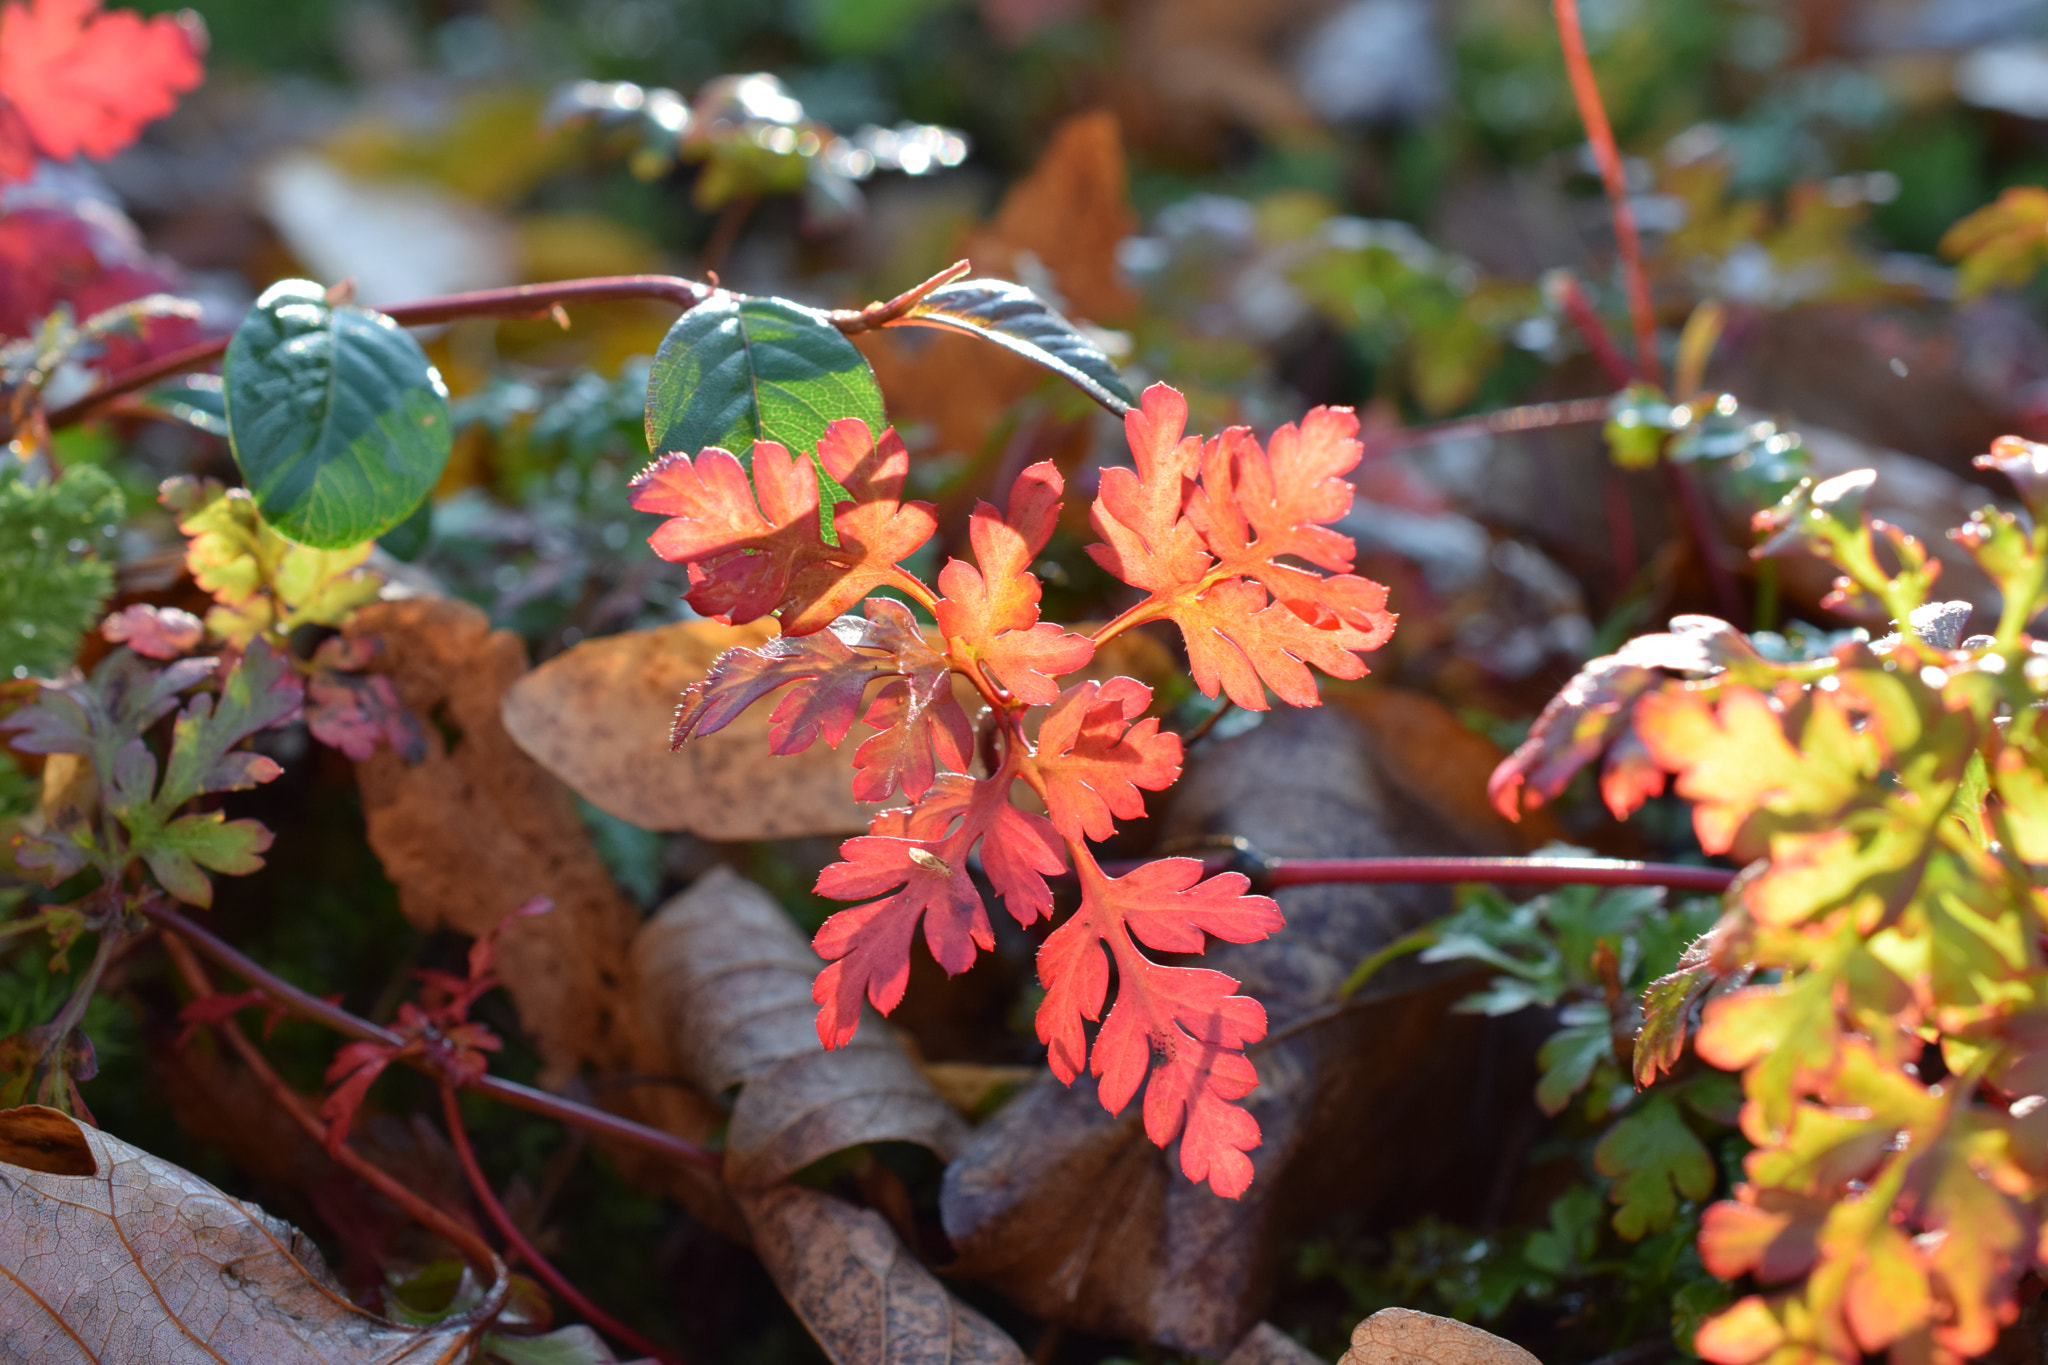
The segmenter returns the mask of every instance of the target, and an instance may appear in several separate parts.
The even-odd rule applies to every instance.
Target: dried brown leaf
[[[1324,1365],[1322,1358],[1269,1323],[1260,1321],[1223,1361],[1220,1365]]]
[[[389,1323],[354,1306],[331,1280],[315,1247],[290,1226],[225,1194],[188,1172],[51,1110],[31,1107],[0,1112],[0,1150],[61,1149],[73,1165],[91,1164],[92,1173],[60,1173],[0,1160],[0,1319],[7,1358],[38,1363],[133,1361],[162,1365],[356,1365],[465,1359],[465,1328],[417,1329]]]
[[[53,1109],[33,1105],[0,1112],[0,1162],[49,1175],[90,1177],[98,1173],[97,1161],[79,1123]]]
[[[1535,1356],[1520,1346],[1472,1325],[1406,1308],[1388,1308],[1362,1320],[1353,1331],[1350,1348],[1337,1365],[1541,1365]]]
[[[506,730],[525,751],[595,805],[633,824],[656,830],[689,830],[712,840],[736,841],[864,831],[873,813],[851,799],[851,742],[833,749],[820,743],[796,755],[774,756],[768,748],[768,703],[752,708],[724,729],[670,752],[670,727],[684,688],[704,677],[712,662],[729,647],[760,645],[776,633],[772,620],[735,627],[698,621],[586,641],[517,680],[506,694],[502,713]]]
[[[952,1295],[904,1246],[881,1216],[817,1192],[786,1185],[742,1198],[759,1254],[785,1296],[835,1365],[1025,1365],[1023,1353],[1000,1329]]]
[[[425,720],[426,757],[412,764],[385,747],[357,767],[368,838],[399,894],[401,910],[415,926],[482,936],[534,895],[547,896],[555,906],[548,914],[516,920],[499,941],[498,971],[545,1063],[543,1084],[559,1084],[586,1066],[600,1074],[661,1075],[666,1053],[630,989],[629,950],[641,916],[617,889],[578,817],[571,792],[515,744],[500,718],[505,694],[528,669],[523,643],[509,632],[495,631],[477,608],[445,599],[421,597],[373,604],[356,613],[348,632],[381,638],[395,685],[409,711]],[[695,1141],[707,1141],[724,1116],[719,1108],[683,1086],[661,1084],[612,1091],[608,1102],[639,1119]],[[713,1180],[695,1168],[660,1167],[624,1150],[613,1153],[639,1178],[663,1184],[711,1224],[739,1234],[739,1216]]]
[[[746,1187],[770,1186],[827,1155],[858,1144],[891,1140],[917,1142],[950,1159],[965,1143],[967,1127],[914,1065],[893,1033],[872,1016],[847,1046],[828,1052],[818,1043],[811,987],[822,963],[787,915],[762,888],[720,867],[664,907],[642,931],[634,952],[641,990],[680,1070],[707,1094],[740,1087],[726,1141],[725,1174],[731,1185]]]

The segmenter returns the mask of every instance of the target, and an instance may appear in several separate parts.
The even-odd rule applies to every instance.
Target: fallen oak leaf
[[[0,1112],[0,1323],[8,1324],[7,1345],[38,1365],[132,1359],[158,1365],[361,1365],[463,1359],[470,1328],[466,1322],[411,1329],[357,1309],[332,1280],[312,1242],[290,1226],[228,1196],[187,1171],[46,1108],[31,1106]]]

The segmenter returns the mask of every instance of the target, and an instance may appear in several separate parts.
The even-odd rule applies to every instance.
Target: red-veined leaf
[[[825,469],[849,494],[851,501],[837,504],[833,519],[839,545],[803,568],[792,582],[789,603],[781,622],[785,634],[800,635],[818,630],[896,575],[895,566],[923,545],[937,529],[931,504],[900,500],[909,465],[908,452],[892,427],[875,439],[864,420],[849,418],[831,422],[816,452]]]
[[[780,608],[787,599],[793,574],[827,551],[818,534],[816,470],[810,458],[765,439],[756,443],[752,453],[753,483],[735,456],[717,447],[706,448],[693,459],[685,453],[664,454],[632,480],[630,502],[635,509],[670,517],[648,539],[660,557],[687,565],[691,587],[685,598],[696,611],[728,624],[747,623]]]
[[[1060,693],[1055,677],[1084,667],[1093,655],[1092,641],[1038,620],[1041,583],[1028,567],[1049,540],[1056,523],[1064,486],[1060,473],[1049,461],[1026,468],[1013,486],[1006,518],[985,502],[977,504],[969,526],[977,567],[951,559],[938,576],[938,586],[944,597],[935,608],[939,627],[956,654],[977,661],[1017,698],[1031,705],[1050,704]]]
[[[879,731],[855,751],[855,799],[882,802],[900,787],[914,801],[928,790],[940,764],[959,772],[970,766],[973,735],[967,716],[951,695],[951,663],[927,645],[909,610],[898,601],[878,598],[864,604],[867,618],[841,617],[824,630],[801,636],[780,636],[757,648],[738,648],[721,655],[705,678],[686,690],[672,733],[673,747],[723,728],[756,701],[783,687],[791,688],[770,716],[770,751],[780,755],[799,753],[820,738],[835,748],[852,727],[872,682],[888,680],[863,719]]]
[[[1087,681],[1070,686],[1048,711],[1039,731],[1036,752],[1027,761],[1044,782],[1044,797],[1053,823],[1069,841],[1108,839],[1114,833],[1114,820],[1142,818],[1145,809],[1139,788],[1160,792],[1176,781],[1181,771],[1182,745],[1178,735],[1160,732],[1157,718],[1140,719],[1152,698],[1151,688],[1124,676],[1101,682]]]
[[[921,920],[932,957],[952,975],[969,968],[978,951],[994,946],[987,912],[967,864],[979,842],[985,870],[1010,913],[1024,926],[1051,912],[1051,895],[1044,878],[1065,869],[1057,834],[1046,819],[1015,809],[1007,799],[1015,768],[1007,765],[992,778],[978,781],[954,773],[941,778],[915,809],[883,812],[868,833],[842,845],[842,861],[825,868],[816,885],[817,893],[844,900],[883,897],[831,916],[816,934],[813,947],[830,962],[814,983],[819,1037],[826,1047],[840,1047],[854,1035],[863,997],[886,1014],[900,1002],[908,979],[911,942]]]
[[[1394,626],[1383,587],[1349,573],[1354,549],[1349,539],[1321,524],[1348,511],[1352,492],[1341,476],[1359,460],[1356,417],[1344,410],[1317,408],[1298,427],[1281,427],[1266,450],[1244,429],[1231,429],[1207,444],[1183,435],[1188,409],[1179,393],[1155,384],[1125,419],[1136,468],[1105,470],[1091,518],[1105,542],[1088,550],[1104,568],[1152,595],[1133,615],[1170,618],[1183,630],[1196,683],[1208,696],[1222,692],[1246,709],[1265,710],[1267,687],[1293,706],[1312,706],[1319,700],[1309,665],[1340,679],[1362,677],[1368,669],[1358,655],[1384,645]],[[1328,576],[1280,560],[1284,555],[1340,571]]]
[[[1199,952],[1207,935],[1239,943],[1261,940],[1284,925],[1278,907],[1268,897],[1244,895],[1248,880],[1230,872],[1204,880],[1197,860],[1174,858],[1149,863],[1120,878],[1109,878],[1083,845],[1073,845],[1083,904],[1041,947],[1037,967],[1047,993],[1036,1019],[1054,1073],[1069,1083],[1085,1068],[1100,1079],[1099,1095],[1108,1111],[1117,1114],[1146,1082],[1144,1113],[1148,1137],[1162,1147],[1179,1137],[1183,1172],[1229,1198],[1242,1195],[1252,1176],[1248,1153],[1261,1139],[1256,1120],[1237,1103],[1256,1086],[1256,1076],[1242,1049],[1265,1035],[1266,1015],[1259,1002],[1235,993],[1238,982],[1216,971],[1159,965],[1144,954],[1139,944],[1164,952]],[[1090,1050],[1083,1021],[1101,1018],[1112,961],[1116,967],[1118,995]]]

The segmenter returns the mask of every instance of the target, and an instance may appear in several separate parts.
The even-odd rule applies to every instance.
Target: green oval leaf
[[[1075,326],[1023,285],[1001,280],[976,279],[944,285],[921,300],[907,316],[889,325],[929,326],[980,336],[1065,377],[1114,414],[1123,415],[1135,400],[1110,358]]]
[[[887,426],[881,394],[868,362],[824,314],[786,300],[747,298],[721,292],[681,316],[663,339],[649,375],[645,426],[651,452],[694,454],[715,445],[745,460],[757,439],[775,440],[792,451],[813,452],[832,420],[861,417],[877,435]]]
[[[452,440],[446,388],[416,341],[389,318],[365,308],[329,305],[319,285],[294,279],[275,284],[260,297],[231,340],[224,367],[226,417],[233,454],[265,519],[284,535],[315,548],[342,549],[373,539],[405,521],[432,489],[447,462]]]

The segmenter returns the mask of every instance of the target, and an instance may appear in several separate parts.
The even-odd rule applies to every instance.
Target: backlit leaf
[[[774,441],[793,451],[815,450],[833,422],[854,417],[876,432],[887,426],[880,391],[867,361],[822,313],[785,300],[745,298],[721,292],[683,314],[664,337],[649,375],[646,417],[648,446],[654,453],[692,454],[715,446],[747,461],[757,441]]]
[[[445,386],[415,339],[382,314],[350,305],[331,306],[318,284],[290,279],[265,290],[230,342],[224,368],[226,411],[233,453],[265,519],[296,542],[335,551],[373,540],[409,518],[438,480],[451,451],[452,433]]]
[[[1107,355],[1088,337],[1023,285],[995,279],[972,279],[945,285],[925,297],[909,314],[893,324],[933,327],[980,336],[1069,380],[1112,413],[1122,416],[1136,401]]]
[[[148,124],[172,111],[179,95],[198,86],[203,78],[204,28],[171,13],[146,18],[128,9],[101,13],[98,0],[15,0],[0,10],[0,181],[28,178],[37,155],[64,162],[82,155],[103,160],[125,148]]]

